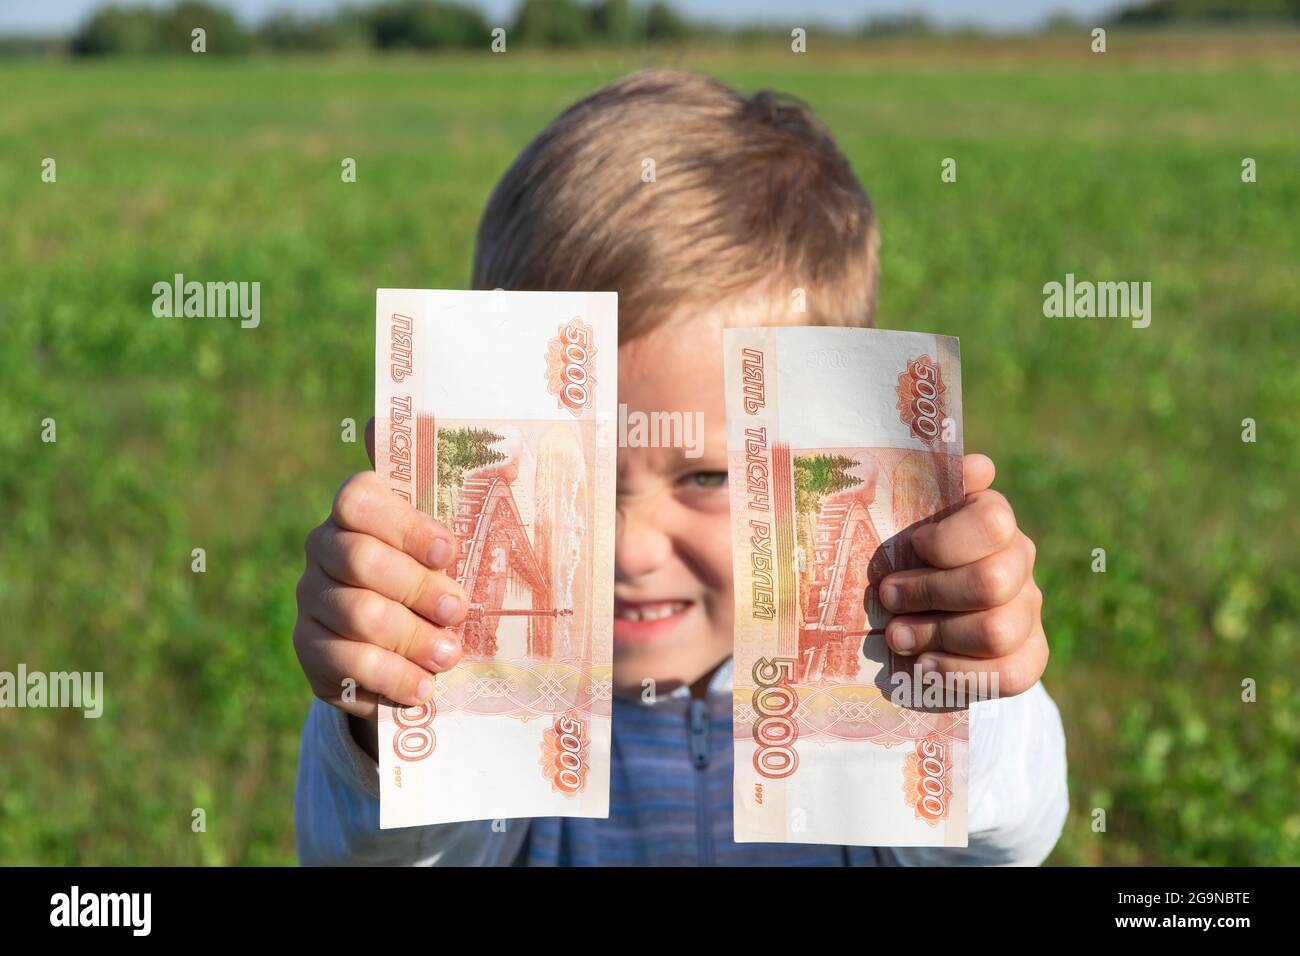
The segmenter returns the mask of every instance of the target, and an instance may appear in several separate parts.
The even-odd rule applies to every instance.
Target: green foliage
[[[508,457],[490,446],[496,442],[504,440],[503,436],[488,429],[474,428],[446,428],[438,430],[438,481],[442,485],[460,484],[466,471],[470,471],[503,461]]]
[[[510,33],[521,43],[560,47],[583,46],[592,40],[592,22],[589,8],[575,0],[523,0]]]
[[[187,54],[192,52],[193,30],[200,28],[206,31],[206,53],[227,55],[247,52],[251,45],[251,37],[225,8],[193,0],[185,0],[168,9],[160,10],[149,7],[106,7],[98,11],[75,33],[70,42],[70,49],[74,54],[101,55]]]
[[[372,34],[375,46],[381,49],[483,48],[487,42],[489,27],[474,7],[428,0],[395,0],[366,11],[362,16]]]
[[[594,35],[613,44],[626,44],[638,39],[643,28],[637,13],[633,8],[629,0],[598,0],[591,8],[591,28]]]
[[[655,0],[646,10],[644,24],[644,35],[648,42],[679,42],[688,38],[692,31],[691,25],[668,4],[662,0]]]
[[[1242,21],[1254,19],[1277,20],[1300,17],[1300,0],[1142,0],[1130,4],[1113,15],[1114,22],[1125,25],[1164,25],[1181,22]]]
[[[305,19],[286,12],[277,13],[250,35],[223,6],[194,0],[183,0],[170,9],[115,5],[100,9],[69,39],[68,50],[77,55],[135,55],[189,52],[193,28],[206,28],[209,53],[240,54],[258,46],[278,51],[323,52],[370,47],[385,50],[483,49],[491,28],[473,5],[442,0],[384,0],[375,6],[343,7],[332,15]],[[677,44],[690,40],[731,41],[747,48],[789,38],[787,29],[756,21],[730,26],[690,21],[665,0],[655,0],[644,7],[629,0],[521,0],[509,32],[511,43],[570,49],[592,45]],[[1135,3],[1117,12],[1111,19],[1117,25],[1164,26],[1203,22],[1300,19],[1300,0],[1155,0]],[[877,38],[926,36],[940,32],[923,14],[871,16],[855,29],[839,29],[824,25],[814,27],[822,38],[859,36]],[[0,56],[48,52],[48,41],[0,37]],[[1045,24],[1046,33],[1077,31],[1080,25],[1066,14],[1056,13]]]
[[[861,28],[861,35],[875,37],[892,37],[925,36],[938,32],[930,20],[919,12],[910,14],[885,15],[869,18]]]
[[[796,473],[796,481],[801,488],[818,495],[831,494],[862,483],[859,479],[847,473],[847,469],[854,468],[858,464],[856,460],[842,455],[797,456],[794,462]]]
[[[365,17],[353,11],[346,11],[333,18],[303,18],[287,12],[274,15],[262,25],[258,35],[260,43],[273,50],[301,52],[322,52],[366,48],[373,42],[372,30]]]
[[[199,28],[206,30],[206,48],[208,53],[223,55],[245,53],[251,48],[252,38],[227,9],[197,0],[183,0],[161,16],[161,39],[164,51],[190,52],[194,29]]]
[[[86,55],[115,54],[139,54],[159,52],[162,46],[161,18],[157,11],[146,7],[129,7],[109,6],[101,9],[74,35],[70,43],[71,52]]]
[[[579,58],[484,57],[440,60],[118,60],[0,63],[6,107],[0,166],[0,520],[0,669],[104,671],[106,712],[96,721],[65,711],[0,711],[0,861],[10,864],[291,863],[297,739],[311,696],[290,644],[304,535],[325,516],[339,483],[368,464],[362,445],[340,443],[340,421],[373,413],[375,287],[465,287],[477,221],[493,183],[543,125],[576,98],[629,69],[621,53]],[[1192,63],[994,55],[978,45],[882,60],[857,50],[812,61],[779,51],[728,59],[703,50],[683,59],[745,89],[776,87],[806,99],[829,125],[872,196],[884,233],[879,325],[961,335],[967,449],[989,453],[1022,527],[1034,540],[1052,658],[1046,680],[1067,728],[1072,805],[1056,863],[1300,864],[1300,586],[1294,513],[1300,398],[1299,151],[1292,122],[1300,107],[1298,60],[1267,69],[1216,57]],[[1153,325],[1141,331],[1120,320],[1043,318],[1041,287],[1069,271],[1083,279],[1153,280]],[[188,278],[262,281],[262,324],[246,331],[233,320],[152,317],[150,287],[179,271]],[[1243,154],[1259,161],[1259,183],[1239,181]],[[58,183],[40,182],[43,156],[58,158]],[[958,182],[939,181],[944,156],[959,159]],[[358,160],[357,183],[339,181],[343,156]],[[38,441],[44,417],[57,419],[57,444]],[[1259,422],[1259,441],[1240,442],[1242,418]],[[207,809],[207,833],[190,832],[193,808]],[[190,572],[194,547],[207,549],[207,573]],[[1092,808],[1106,809],[1107,832],[1091,832]],[[1108,551],[1104,575],[1088,569],[1096,547]],[[1242,702],[1242,679],[1256,680],[1258,702]]]
[[[861,484],[861,480],[847,472],[858,464],[854,459],[841,455],[799,455],[793,459],[796,500],[796,512],[815,516],[820,507],[822,499],[826,496]]]
[[[658,0],[643,9],[625,0],[598,0],[594,3],[585,3],[578,0],[522,0],[510,37],[524,44],[558,47],[580,47],[594,44],[620,46],[638,42],[655,43],[677,43],[689,38],[694,33],[690,23],[665,2]]]

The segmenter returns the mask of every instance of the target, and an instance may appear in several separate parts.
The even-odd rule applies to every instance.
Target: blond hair
[[[720,304],[758,287],[789,304],[798,289],[804,289],[807,324],[870,325],[873,318],[878,268],[878,231],[870,201],[825,127],[801,101],[766,90],[747,97],[709,76],[652,69],[629,75],[592,93],[563,112],[524,149],[492,192],[477,234],[472,282],[479,289],[618,291],[621,340],[628,341],[658,326],[685,306],[696,310]]]

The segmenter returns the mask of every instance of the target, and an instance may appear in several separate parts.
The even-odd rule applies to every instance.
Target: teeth
[[[637,608],[622,608],[615,615],[621,619],[631,621],[650,621],[662,619],[679,612],[686,606],[684,602],[666,602],[657,604],[643,605]]]

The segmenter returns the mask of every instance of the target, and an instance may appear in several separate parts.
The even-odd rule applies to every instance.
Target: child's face
[[[702,423],[702,440],[696,433],[693,447],[619,447],[618,454],[617,523],[615,559],[614,684],[623,693],[641,693],[646,678],[653,679],[658,694],[697,680],[731,655],[733,600],[722,347],[723,317],[715,312],[660,328],[619,348],[619,397],[631,427],[637,413],[680,412],[682,419]]]

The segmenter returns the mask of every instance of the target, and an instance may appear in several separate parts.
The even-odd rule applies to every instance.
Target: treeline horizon
[[[114,3],[97,10],[68,36],[53,38],[0,37],[0,54],[29,52],[68,53],[77,56],[182,54],[191,52],[194,30],[203,28],[206,53],[236,55],[260,51],[316,53],[363,51],[480,49],[492,42],[494,29],[504,28],[507,45],[560,48],[636,46],[693,41],[756,42],[789,37],[793,26],[768,22],[727,26],[686,18],[666,0],[638,3],[625,0],[522,0],[507,22],[492,22],[474,6],[454,0],[383,0],[377,4],[345,6],[329,14],[306,16],[283,12],[255,25],[245,25],[224,6],[204,0],[181,0],[169,8]],[[1094,22],[1060,14],[1050,17],[1037,31],[1046,33],[1103,26],[1243,25],[1253,21],[1300,24],[1300,0],[1140,0]],[[811,21],[798,25],[817,34],[845,39],[898,36],[987,35],[991,32],[971,27],[941,28],[921,13],[865,18],[859,25],[835,27]]]

